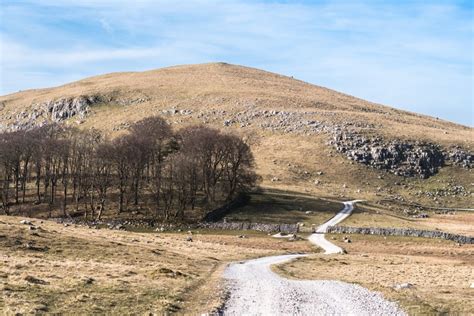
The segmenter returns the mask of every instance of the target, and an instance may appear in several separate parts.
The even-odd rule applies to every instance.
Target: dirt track
[[[281,277],[271,271],[271,265],[283,263],[305,255],[299,254],[265,257],[249,261],[233,263],[225,270],[224,277],[230,281],[230,295],[224,310],[224,315],[360,315],[405,315],[395,303],[385,300],[381,294],[367,290],[361,286],[337,281],[305,281],[289,280]],[[358,201],[344,202],[344,209],[329,221],[320,226],[315,234],[311,235],[310,241],[322,247],[326,254],[341,253],[342,249],[326,240],[323,235],[328,226],[335,225],[349,216],[353,209],[353,204]]]

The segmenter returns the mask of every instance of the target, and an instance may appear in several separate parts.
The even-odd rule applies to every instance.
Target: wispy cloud
[[[240,0],[154,1],[76,0],[9,1],[3,0],[0,27],[0,93],[7,93],[21,89],[54,85],[85,76],[114,71],[141,70],[176,64],[222,61],[252,66],[286,74],[374,101],[446,118],[466,124],[473,124],[472,66],[473,8],[469,3],[413,1],[360,2],[338,1],[260,1]]]

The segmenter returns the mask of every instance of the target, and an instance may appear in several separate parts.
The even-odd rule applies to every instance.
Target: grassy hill
[[[431,206],[469,207],[472,200],[472,171],[448,164],[430,179],[404,178],[349,160],[328,143],[336,130],[342,129],[371,137],[376,136],[391,139],[432,142],[445,148],[458,146],[471,153],[474,143],[474,129],[427,116],[399,110],[367,101],[288,77],[256,69],[222,63],[178,66],[143,72],[115,73],[89,78],[54,88],[29,90],[0,97],[0,127],[7,128],[27,122],[36,124],[49,120],[48,102],[83,96],[94,99],[83,118],[78,115],[69,117],[63,122],[86,129],[94,127],[103,131],[112,137],[121,133],[130,123],[152,115],[162,115],[176,128],[192,124],[207,124],[251,138],[257,165],[257,171],[263,178],[263,186],[275,189],[303,192],[325,197],[346,198],[362,198],[377,202],[383,202],[400,212],[407,207],[398,203],[410,204],[414,202]],[[462,192],[449,193],[454,186],[462,186]]]

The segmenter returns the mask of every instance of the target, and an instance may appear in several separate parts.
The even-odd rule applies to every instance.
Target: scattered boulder
[[[81,294],[76,297],[77,301],[84,303],[91,297],[85,294]]]
[[[294,241],[298,240],[298,238],[296,234],[291,234],[289,238],[288,237],[288,241]]]
[[[26,243],[24,246],[25,249],[35,251],[43,252],[48,250],[48,247],[39,247],[34,245],[30,243]]]
[[[26,276],[24,280],[30,283],[42,285],[48,285],[49,283],[49,282],[42,280],[32,276]]]
[[[48,312],[49,310],[48,306],[43,304],[41,304],[39,305],[35,307],[34,306],[34,310],[36,313],[41,312]]]
[[[413,218],[428,218],[429,216],[429,215],[425,213],[422,213],[418,214],[412,215]]]
[[[398,290],[405,289],[413,288],[414,285],[410,283],[402,283],[400,284],[396,284],[394,287],[394,289]]]
[[[85,283],[83,284],[90,285],[95,282],[95,279],[88,277],[87,277],[83,280],[84,282]]]

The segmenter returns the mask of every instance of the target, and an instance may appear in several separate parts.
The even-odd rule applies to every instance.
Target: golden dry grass
[[[386,298],[400,303],[402,307],[411,315],[435,315],[444,313],[462,315],[468,315],[474,312],[474,296],[473,289],[469,287],[474,281],[474,245],[466,245],[460,246],[455,243],[441,240],[403,237],[389,237],[358,235],[350,235],[351,243],[342,243],[342,235],[330,235],[336,243],[347,250],[348,254],[328,256],[317,254],[275,267],[275,271],[288,277],[302,279],[333,279],[359,284],[372,290],[382,292]],[[408,283],[414,284],[412,288],[396,290],[394,285]]]
[[[29,231],[29,226],[18,223],[23,218],[0,216],[0,275],[1,287],[0,308],[6,315],[34,313],[91,314],[161,314],[167,311],[182,313],[206,313],[219,305],[221,301],[219,286],[220,273],[227,262],[279,253],[310,251],[315,249],[303,241],[291,242],[269,238],[264,234],[251,233],[246,239],[236,238],[241,232],[220,234],[211,232],[195,233],[192,242],[186,242],[186,233],[135,233],[103,229],[97,230],[84,227],[66,226],[47,221],[33,220],[34,224],[42,228]],[[26,277],[35,277],[47,284],[35,284],[28,281]]]

